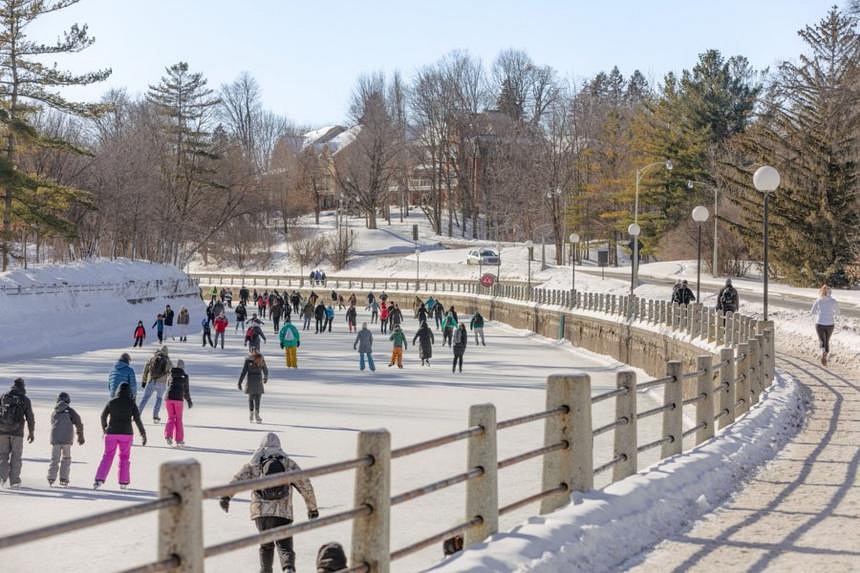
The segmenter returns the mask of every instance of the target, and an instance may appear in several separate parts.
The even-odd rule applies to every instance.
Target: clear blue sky
[[[242,71],[248,71],[261,83],[265,106],[301,124],[318,125],[343,120],[354,79],[364,71],[400,69],[408,79],[420,68],[454,49],[465,49],[489,64],[500,49],[512,47],[526,50],[537,63],[552,65],[562,77],[580,80],[617,64],[626,76],[638,67],[650,80],[659,80],[668,71],[691,67],[701,51],[714,47],[728,55],[745,54],[756,68],[771,67],[780,60],[796,58],[802,49],[797,30],[822,18],[834,0],[620,0],[616,1],[562,0],[425,0],[420,2],[385,0],[252,0],[245,2],[221,0],[83,0],[80,4],[44,18],[28,31],[34,38],[51,42],[61,27],[75,21],[88,23],[97,43],[83,53],[58,58],[59,66],[79,71],[101,67],[113,67],[113,77],[99,86],[74,90],[69,94],[95,100],[109,87],[127,87],[132,94],[143,93],[149,83],[156,83],[165,66],[186,60],[195,71],[202,71],[214,88],[233,79]]]

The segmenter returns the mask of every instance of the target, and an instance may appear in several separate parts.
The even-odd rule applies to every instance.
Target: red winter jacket
[[[389,308],[387,305],[383,305],[380,309],[380,317],[383,321],[388,319],[389,314]]]
[[[134,337],[136,338],[141,337],[145,337],[146,332],[143,326],[137,326],[135,330],[134,331]]]
[[[223,333],[226,329],[228,324],[228,320],[224,317],[217,317],[214,322],[215,331],[218,333]]]

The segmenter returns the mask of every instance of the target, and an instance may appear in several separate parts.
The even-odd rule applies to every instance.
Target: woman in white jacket
[[[821,358],[821,365],[827,366],[827,360],[830,350],[829,342],[833,332],[836,318],[838,314],[838,305],[836,301],[831,295],[831,288],[824,284],[819,291],[819,297],[814,303],[811,310],[812,314],[816,316],[816,330],[822,351]]]

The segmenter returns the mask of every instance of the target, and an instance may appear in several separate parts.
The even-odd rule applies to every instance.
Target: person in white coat
[[[834,330],[836,317],[838,316],[838,303],[832,296],[832,291],[829,286],[823,285],[819,291],[819,297],[814,303],[811,310],[812,314],[816,317],[816,330],[822,352],[820,360],[822,365],[826,366],[830,351],[830,340]]]

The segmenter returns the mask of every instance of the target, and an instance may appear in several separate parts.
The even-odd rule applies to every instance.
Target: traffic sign
[[[493,286],[496,280],[496,276],[491,273],[484,273],[480,279],[480,284],[484,287],[489,288]]]

